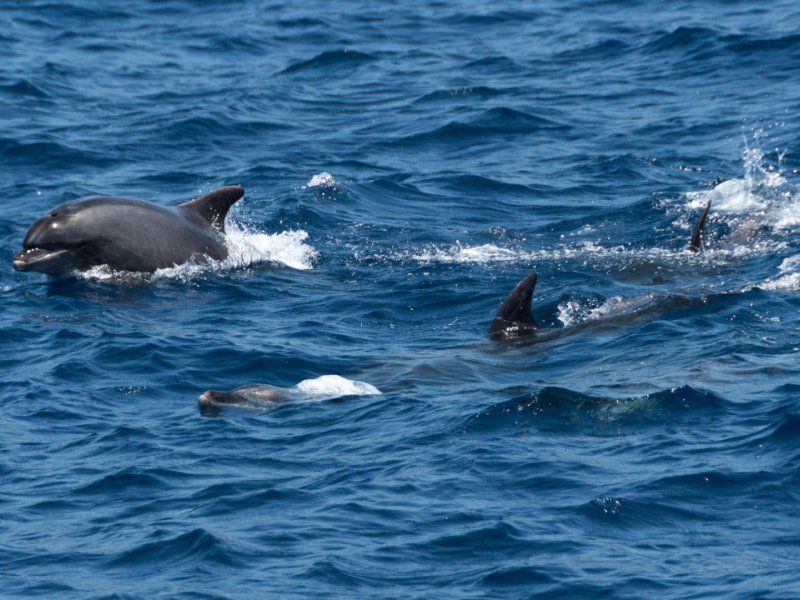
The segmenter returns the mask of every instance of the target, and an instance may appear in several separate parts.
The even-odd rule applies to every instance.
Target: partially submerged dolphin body
[[[619,299],[604,309],[601,316],[568,327],[549,329],[539,327],[531,313],[531,305],[534,288],[537,280],[537,273],[531,273],[516,285],[500,307],[487,335],[493,340],[519,340],[536,343],[569,337],[589,330],[600,331],[612,330],[652,321],[667,313],[700,307],[718,299],[721,294],[693,298],[678,294],[655,293],[628,299]]]
[[[116,271],[150,272],[183,264],[190,261],[224,260],[228,255],[225,239],[224,221],[229,210],[245,193],[240,186],[227,186],[185,203],[169,207],[127,198],[96,196],[60,206],[35,222],[24,237],[23,250],[14,256],[13,267],[19,271],[34,271],[56,276],[66,275],[76,270],[81,271],[100,265],[106,265]]]
[[[537,274],[533,272],[520,281],[506,298],[497,313],[488,333],[489,337],[494,340],[535,338],[537,342],[561,337],[591,328],[610,328],[620,326],[621,321],[628,324],[640,321],[645,322],[656,318],[661,314],[705,304],[710,298],[693,299],[678,295],[654,294],[623,300],[604,314],[602,319],[586,322],[566,328],[556,329],[542,329],[536,322],[531,313],[531,306],[533,293],[537,280]],[[710,200],[697,222],[690,241],[689,250],[693,252],[701,251],[704,247],[706,222],[711,204]]]
[[[750,216],[740,224],[730,233],[716,245],[716,249],[734,249],[740,246],[752,246],[758,239],[763,230],[766,220],[763,213],[757,213]],[[710,199],[696,224],[690,241],[689,250],[693,252],[699,252],[703,250],[705,246],[705,231],[706,221],[712,202]]]
[[[235,406],[247,408],[264,408],[271,405],[293,402],[317,401],[338,398],[345,396],[368,395],[377,395],[381,394],[380,390],[370,384],[360,381],[350,380],[337,375],[327,375],[312,379],[305,380],[290,388],[285,388],[262,384],[247,385],[236,389],[230,392],[222,392],[211,390],[205,392],[198,398],[198,403],[201,408],[215,410],[225,406]]]

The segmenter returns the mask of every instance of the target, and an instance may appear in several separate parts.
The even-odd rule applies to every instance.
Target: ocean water
[[[0,2],[0,315],[0,581],[2,598],[236,599],[249,598],[800,598],[800,225],[800,6],[788,1],[437,2],[140,0]],[[247,190],[228,218],[230,257],[224,262],[135,276],[100,268],[61,280],[11,270],[29,224],[56,206],[90,194],[126,195],[172,206],[228,183]],[[492,342],[485,336],[501,302],[518,281],[534,270],[539,276],[532,313],[549,332],[534,343]],[[302,392],[302,401],[202,411],[196,399],[207,389],[226,391],[256,382]],[[706,252],[686,251],[694,221],[712,199]]]

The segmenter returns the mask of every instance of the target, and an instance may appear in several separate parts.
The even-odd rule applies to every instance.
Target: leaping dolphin
[[[243,187],[226,186],[183,204],[167,207],[135,199],[99,196],[91,197],[60,206],[33,223],[25,236],[23,250],[15,255],[12,266],[19,271],[35,271],[55,276],[59,276],[105,264],[117,271],[150,272],[183,264],[190,261],[224,260],[228,254],[225,238],[224,220],[229,210],[244,194]]]

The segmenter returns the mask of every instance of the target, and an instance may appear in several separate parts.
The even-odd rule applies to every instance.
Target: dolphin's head
[[[15,255],[13,262],[14,269],[18,271],[34,271],[56,276],[88,268],[99,263],[91,251],[93,238],[86,226],[86,219],[82,218],[83,206],[79,203],[60,206],[35,222],[28,231],[23,242],[23,250]]]
[[[242,399],[230,393],[221,392],[212,390],[208,390],[201,395],[198,399],[198,403],[201,407],[227,405],[241,403]]]

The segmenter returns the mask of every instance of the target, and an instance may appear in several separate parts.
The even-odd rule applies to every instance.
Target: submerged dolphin
[[[15,255],[12,266],[19,271],[35,271],[55,276],[64,275],[76,270],[85,270],[98,265],[106,265],[117,271],[150,272],[183,264],[189,261],[224,260],[228,254],[224,236],[224,221],[229,210],[245,193],[240,186],[226,186],[186,203],[168,207],[134,199],[97,196],[61,206],[34,222],[25,236],[23,250]]]

